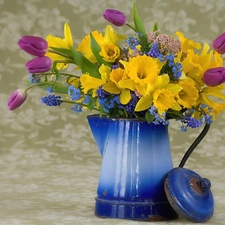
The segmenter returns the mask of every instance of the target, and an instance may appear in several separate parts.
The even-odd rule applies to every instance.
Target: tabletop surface
[[[28,98],[23,107],[15,111],[9,111],[7,107],[7,100],[14,89],[26,87],[24,81],[28,76],[25,66],[26,61],[31,60],[29,56],[19,49],[17,42],[23,35],[35,35],[44,37],[49,34],[62,37],[64,22],[69,23],[76,45],[89,32],[96,29],[103,31],[107,23],[101,16],[106,8],[118,8],[126,14],[131,22],[131,2],[127,0],[92,0],[88,1],[80,0],[73,1],[69,0],[0,0],[0,109],[0,225],[70,225],[81,224],[92,225],[125,224],[134,225],[143,224],[143,222],[112,219],[101,219],[94,216],[94,206],[101,162],[101,157],[91,134],[86,118],[88,111],[78,114],[71,111],[69,106],[54,108],[45,106],[40,103],[40,97],[47,94],[42,90],[30,91]],[[211,43],[217,36],[225,31],[224,24],[225,1],[196,0],[172,0],[168,1],[158,0],[144,0],[138,1],[138,8],[146,26],[150,28],[155,19],[162,31],[171,35],[177,30],[198,41]],[[186,167],[211,180],[215,206],[214,216],[206,223],[211,225],[224,224],[225,218],[225,132],[225,112],[212,125],[206,137],[200,144],[187,162]],[[201,129],[192,129],[184,133],[180,132],[178,124],[171,122],[169,130],[174,167],[178,166],[181,159],[187,149],[197,136]],[[163,222],[151,224],[193,224],[180,218],[174,221]],[[130,30],[126,27],[119,27],[118,32],[129,34]]]

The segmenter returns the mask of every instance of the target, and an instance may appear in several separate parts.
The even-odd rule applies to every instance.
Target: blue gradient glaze
[[[167,200],[164,189],[164,181],[168,173],[173,167],[167,126],[151,124],[137,120],[121,119],[114,119],[100,118],[97,116],[89,116],[88,119],[94,138],[103,157],[101,170],[97,193],[95,214],[100,217],[107,217],[142,220],[167,220],[176,218],[177,214],[172,209]]]

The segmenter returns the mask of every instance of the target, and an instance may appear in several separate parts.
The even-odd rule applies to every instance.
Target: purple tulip
[[[27,97],[27,93],[26,91],[21,89],[18,89],[14,91],[8,101],[8,106],[10,110],[14,110],[22,105],[24,101],[25,101]]]
[[[37,73],[46,72],[50,70],[52,65],[52,61],[49,57],[45,56],[41,56],[43,57],[38,57],[34,59],[33,59],[26,63],[26,66],[30,74],[31,73]]]
[[[108,9],[104,12],[103,16],[106,20],[113,24],[117,26],[123,26],[126,22],[126,18],[125,14],[117,10],[112,9]]]
[[[205,72],[203,76],[203,80],[206,85],[211,86],[216,86],[225,82],[225,68],[223,67],[216,67],[218,68],[213,68],[209,69],[206,71]]]
[[[225,33],[223,33],[214,40],[212,45],[214,50],[216,50],[218,53],[223,54],[225,53]]]
[[[22,50],[23,50],[32,55],[37,56],[44,56],[47,50],[48,46],[47,42],[44,39],[40,37],[32,36],[23,36],[18,42],[18,44]]]

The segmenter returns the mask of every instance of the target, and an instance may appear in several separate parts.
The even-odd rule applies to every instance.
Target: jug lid
[[[212,193],[210,189],[211,185],[210,181],[207,178],[203,178],[193,171],[191,170],[180,167],[173,169],[169,172],[164,184],[165,192],[168,200],[170,204],[177,213],[182,217],[190,221],[195,222],[205,222],[209,220],[212,216],[214,211],[214,202]]]

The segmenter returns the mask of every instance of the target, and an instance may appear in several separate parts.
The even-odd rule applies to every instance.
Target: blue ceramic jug
[[[169,220],[177,218],[177,214],[170,205],[165,194],[164,187],[164,181],[169,171],[173,168],[168,131],[168,127],[162,124],[158,125],[141,121],[136,119],[115,119],[103,117],[101,118],[97,115],[88,116],[88,121],[99,150],[103,158],[98,187],[96,200],[95,211],[96,216],[106,218],[117,218],[147,221],[158,221]]]

